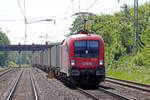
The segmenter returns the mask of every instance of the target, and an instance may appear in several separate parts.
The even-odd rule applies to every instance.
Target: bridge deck
[[[0,51],[38,51],[43,50],[47,48],[50,48],[54,45],[0,45]]]

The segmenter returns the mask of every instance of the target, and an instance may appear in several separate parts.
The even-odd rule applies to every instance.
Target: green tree
[[[3,66],[7,64],[8,60],[7,61],[8,57],[8,52],[6,52],[2,51],[4,52],[0,51],[0,66]],[[10,44],[10,42],[8,38],[5,34],[5,32],[4,34],[1,30],[0,32],[0,45],[6,45]]]

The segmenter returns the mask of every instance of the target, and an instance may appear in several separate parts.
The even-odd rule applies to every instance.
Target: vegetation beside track
[[[134,56],[128,56],[121,58],[123,59],[119,61],[114,63],[115,64],[111,64],[113,65],[108,67],[107,65],[106,72],[106,76],[107,76],[120,79],[133,81],[136,82],[147,84],[150,84],[150,66],[148,65],[139,65],[135,64],[135,60],[136,60],[138,55]]]
[[[141,67],[141,66],[140,67],[141,67],[140,70],[142,70],[142,71],[138,71],[134,69],[139,69],[139,66],[136,66],[134,67],[132,69],[130,68],[125,70],[123,68],[121,69],[120,67],[119,69],[113,69],[112,67],[111,69],[106,69],[106,76],[113,77],[113,78],[123,79],[123,80],[130,80],[130,81],[138,82],[138,83],[150,84],[150,68]]]

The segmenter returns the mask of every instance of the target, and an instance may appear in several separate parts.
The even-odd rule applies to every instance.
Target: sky
[[[17,44],[22,43],[20,44],[25,44],[25,31],[27,35],[26,44],[33,44],[31,43],[38,44],[43,44],[47,41],[54,42],[58,41],[62,41],[65,37],[65,35],[69,34],[69,28],[73,21],[75,17],[71,15],[77,12],[81,11],[82,12],[86,12],[84,11],[95,13],[93,14],[97,14],[106,13],[104,14],[114,13],[119,11],[121,6],[126,3],[127,4],[133,6],[134,0],[118,0],[121,1],[115,0],[0,0],[0,25],[1,31],[3,31],[8,37],[11,42],[11,44]],[[30,24],[27,24],[26,31],[25,29],[24,18],[25,17]],[[139,4],[142,4],[146,2],[150,2],[150,0],[139,0]],[[38,21],[41,20],[45,20],[47,19],[51,19],[54,21]],[[32,23],[35,22],[37,23]]]

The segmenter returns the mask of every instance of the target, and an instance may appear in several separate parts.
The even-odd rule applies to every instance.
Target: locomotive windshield
[[[74,56],[77,57],[98,57],[99,55],[99,41],[97,40],[77,40],[79,41],[74,41]]]

